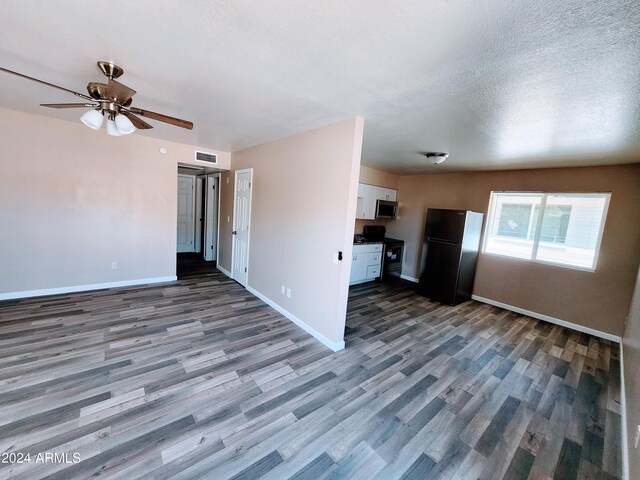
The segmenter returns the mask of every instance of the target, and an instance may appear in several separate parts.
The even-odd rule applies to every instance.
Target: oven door
[[[386,275],[396,276],[400,276],[402,267],[403,245],[396,245],[390,244],[385,246],[383,262],[383,270]]]

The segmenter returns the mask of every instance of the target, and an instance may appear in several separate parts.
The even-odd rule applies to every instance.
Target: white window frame
[[[482,245],[482,254],[503,257],[530,262],[590,272],[594,272],[596,269],[605,225],[611,196],[611,192],[552,192],[522,191],[491,191],[488,212],[486,217],[485,232]],[[594,197],[604,197],[605,201],[597,239],[595,247],[595,251],[592,266],[588,267],[579,266],[563,263],[537,259],[542,220],[543,220],[547,196],[558,196],[583,198]],[[500,194],[523,195],[539,195],[541,196],[539,213],[534,237],[532,250],[530,258],[494,252],[487,252],[486,250],[497,206],[497,200]]]

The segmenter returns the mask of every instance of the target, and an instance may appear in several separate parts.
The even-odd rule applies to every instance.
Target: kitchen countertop
[[[354,245],[376,244],[380,244],[385,243],[381,240],[370,240],[360,235],[354,235]]]
[[[354,235],[354,245],[374,244],[393,243],[399,243],[404,244],[404,241],[387,237],[382,240],[371,240],[361,235]]]

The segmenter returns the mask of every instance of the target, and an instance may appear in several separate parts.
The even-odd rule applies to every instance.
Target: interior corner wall
[[[626,436],[629,472],[627,478],[632,479],[640,479],[640,456],[634,444],[637,430],[640,426],[640,380],[640,344],[640,270],[639,268],[636,282],[635,289],[622,342],[624,365],[623,377],[624,385],[627,431],[625,432]]]
[[[104,130],[94,131],[79,123],[3,109],[0,113],[0,270],[0,298],[13,298],[57,291],[83,290],[87,286],[122,284],[175,278],[176,269],[177,162],[194,164],[194,150],[198,147],[155,139],[137,134],[111,138]],[[221,168],[229,168],[230,153],[216,151]],[[159,152],[160,146],[168,149],[165,156]],[[117,269],[112,269],[112,262],[117,262]]]
[[[430,208],[467,209],[484,213],[486,217],[491,191],[596,192],[611,192],[611,199],[606,220],[596,272],[591,272],[531,262],[495,255],[479,254],[473,294],[481,297],[616,336],[622,336],[624,322],[631,299],[640,257],[640,164],[615,166],[542,169],[401,176],[398,195],[399,212],[392,235],[406,241],[402,274],[417,278],[420,274],[426,210]]]
[[[333,254],[342,251],[344,259],[351,259],[363,126],[362,119],[354,118],[238,152],[232,154],[232,173],[222,175],[220,249],[220,267],[231,272],[231,233],[233,221],[233,171],[253,167],[248,286],[297,318],[335,345],[343,341],[351,262],[344,260],[333,264]],[[281,284],[291,289],[291,298],[281,294]]]

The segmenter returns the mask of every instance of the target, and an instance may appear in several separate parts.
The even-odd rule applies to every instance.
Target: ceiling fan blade
[[[136,91],[117,81],[110,78],[108,83],[108,87],[106,92],[106,96],[110,99],[114,99],[121,104],[125,104],[132,96],[136,94]]]
[[[130,112],[126,111],[122,111],[121,114],[125,115],[133,124],[137,129],[149,129],[153,128],[151,125],[145,122],[141,119],[137,117]]]
[[[86,108],[97,107],[98,105],[99,104],[83,103],[59,103],[57,104],[40,104],[40,106],[51,108],[61,109],[68,108]]]
[[[94,100],[88,96],[78,92],[73,91],[69,89],[41,80],[1,67],[0,66],[0,71],[15,75],[19,77],[23,78],[39,83],[61,90],[72,94],[84,99],[89,100]]]
[[[192,122],[161,114],[133,107],[129,107],[129,110],[133,113],[137,115],[160,121],[184,128],[189,130],[193,129],[193,124]]]

